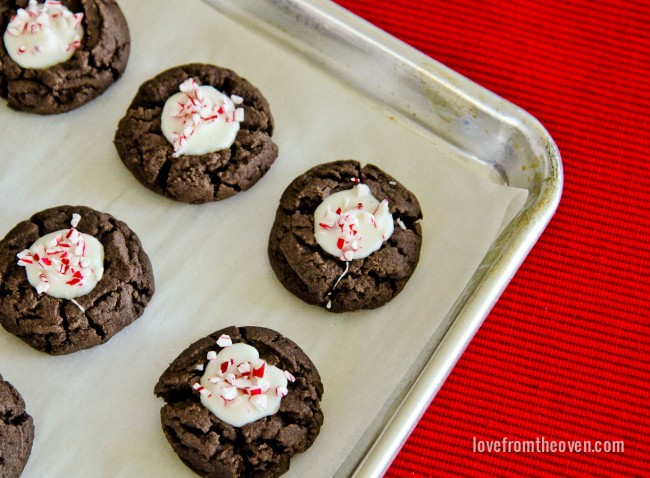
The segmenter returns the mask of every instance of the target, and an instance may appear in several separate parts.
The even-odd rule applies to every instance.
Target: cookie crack
[[[378,271],[370,269],[364,274],[368,277],[372,278],[377,288],[381,285],[388,285],[391,289],[393,293],[397,292],[399,288],[397,284],[402,279],[394,279],[382,274]]]
[[[230,186],[221,180],[220,175],[227,169],[224,167],[221,168],[218,168],[212,171],[206,172],[207,175],[213,187],[213,191],[212,194],[213,198],[217,198],[219,196],[219,192],[222,185]]]
[[[28,421],[29,417],[25,414],[22,414],[17,416],[5,423],[17,427],[17,428],[22,427],[23,424]]]
[[[111,63],[109,66],[113,80],[116,81],[120,78],[121,78],[122,74],[119,69]],[[125,54],[124,52],[126,48],[125,47],[124,45],[119,45],[116,49],[114,55],[114,57],[118,57],[118,58]]]
[[[179,424],[182,429],[186,432],[199,438],[203,436],[205,433],[200,429],[180,420],[179,419]],[[212,429],[214,429],[214,425],[209,428],[210,431],[216,431]]]
[[[102,34],[105,29],[105,17],[106,13],[98,3],[97,5],[98,9],[94,12],[93,19],[96,23],[94,26],[97,30],[98,34],[98,38],[92,46],[90,43],[91,38],[88,37],[84,45],[84,50],[88,52],[88,66],[92,68],[95,74],[102,68],[97,58],[97,50],[102,44]],[[84,7],[84,17],[87,21],[88,15]],[[88,31],[90,26],[87,23],[86,30]]]
[[[169,390],[166,390],[158,395],[165,400],[166,404],[172,405],[189,400],[193,400],[196,399],[195,394],[191,391],[191,387],[189,385],[186,387],[175,387]],[[196,375],[196,382],[198,382],[200,378],[200,375]]]
[[[184,440],[180,437],[176,430],[174,426],[166,426],[164,427],[166,434],[172,439],[169,441],[176,443],[176,445],[186,450],[190,450],[190,447],[186,445]],[[201,436],[197,433],[193,433],[185,429],[187,428],[184,423],[182,423],[178,418],[173,421],[177,422],[182,429],[187,431],[194,436],[199,437]]]
[[[167,184],[172,166],[172,159],[167,158],[160,168],[156,177],[155,183],[159,188],[163,190],[167,190]],[[145,159],[145,154],[141,156]]]
[[[46,235],[44,222],[39,218],[34,216],[30,219],[32,223],[33,224],[37,227],[38,231],[38,236],[41,237],[45,235],[45,233]]]
[[[65,332],[66,337],[69,341],[70,332],[68,319],[67,314],[65,308],[65,301],[59,298],[58,303],[58,314],[61,319],[61,324]]]
[[[16,418],[13,415],[13,410],[9,409],[11,410],[8,410],[0,416],[0,422],[4,423],[6,425],[11,424],[12,420]]]
[[[149,302],[148,295],[149,289],[141,285],[139,281],[135,279],[129,280],[126,284],[132,287],[134,294],[131,295],[135,303],[142,306],[144,308]]]
[[[96,323],[87,315],[85,315],[87,323],[89,327],[90,328],[95,331],[95,334],[99,337],[100,341],[103,341],[107,335],[102,326]]]
[[[400,228],[401,230],[402,226],[396,222],[398,218],[404,226],[404,229],[411,231],[416,233],[416,224],[419,224],[421,218],[418,217],[414,218],[411,216],[405,214],[401,216],[397,211],[392,213],[394,220],[394,225],[395,229]]]
[[[11,306],[6,308],[4,306],[9,304],[2,304],[4,311],[12,311],[16,316],[11,318],[16,327],[20,328],[20,323],[25,320],[32,320],[37,317],[36,310],[39,305],[39,300],[32,300],[28,306],[25,305],[24,301],[12,301]],[[0,298],[11,297],[15,294],[19,297],[24,297],[32,286],[25,280],[27,284],[26,286],[22,285],[22,284],[18,286],[18,291],[16,292],[9,290],[0,289]]]
[[[294,237],[298,245],[302,246],[312,252],[321,253],[322,249],[317,243],[311,244],[307,243],[305,239],[301,235],[297,234],[293,234]],[[291,229],[287,229],[288,232]]]

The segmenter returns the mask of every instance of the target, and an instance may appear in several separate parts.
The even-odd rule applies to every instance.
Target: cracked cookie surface
[[[417,198],[396,180],[375,166],[371,165],[362,166],[358,161],[342,160],[316,166],[294,180],[283,193],[271,231],[268,246],[269,259],[274,272],[285,288],[306,302],[323,307],[332,312],[345,312],[379,307],[391,300],[402,290],[413,273],[419,260],[422,237],[420,222],[422,215]],[[393,233],[380,249],[367,257],[350,261],[348,271],[344,274],[346,263],[324,251],[316,241],[314,233],[314,212],[321,202],[331,194],[352,188],[355,183],[353,177],[368,186],[372,194],[379,200],[388,199],[388,206],[395,222]]]
[[[153,273],[150,261],[137,236],[125,223],[108,214],[82,206],[61,206],[42,211],[16,225],[0,243],[0,322],[5,329],[38,350],[54,355],[66,354],[89,348],[105,342],[118,332],[141,316],[155,290]],[[77,230],[97,238],[104,248],[104,274],[94,289],[87,294],[76,298],[83,311],[71,301],[37,293],[36,289],[28,282],[24,268],[17,265],[16,255],[46,234],[69,228],[72,213],[80,214],[82,219]]]
[[[34,436],[34,426],[32,417],[26,413],[25,402],[17,390],[8,382],[4,381],[0,374],[0,477],[7,478],[16,478],[20,476],[26,464],[31,452]]]
[[[63,0],[63,4],[72,11],[83,13],[84,36],[81,41],[81,45],[69,60],[44,69],[36,69],[22,68],[11,59],[5,48],[0,48],[0,96],[7,99],[10,107],[17,110],[41,114],[56,114],[66,112],[82,106],[101,94],[122,76],[126,68],[130,51],[130,37],[127,22],[120,8],[114,0]],[[26,8],[29,0],[0,0],[0,22],[2,33],[6,30],[8,23],[18,8]]]
[[[291,456],[304,451],[310,447],[316,438],[323,423],[323,414],[319,405],[323,394],[323,385],[315,366],[299,346],[276,331],[261,327],[237,327],[233,326],[218,331],[192,344],[174,360],[160,378],[154,390],[155,395],[164,399],[166,403],[161,410],[162,427],[169,443],[184,463],[201,476],[214,478],[231,477],[277,477],[289,470]],[[222,350],[215,342],[223,334],[229,335],[234,343],[245,343],[257,348],[261,357],[269,364],[288,371],[295,376],[296,381],[288,385],[288,394],[283,398],[278,412],[241,427],[234,427],[218,418],[202,405],[199,397],[192,389],[192,385],[200,380],[203,372],[196,368],[207,365],[207,352]]]
[[[257,88],[231,70],[208,64],[189,64],[170,69],[143,83],[118,126],[114,141],[118,153],[123,163],[142,184],[157,193],[179,201],[190,203],[202,203],[226,199],[253,186],[269,169],[278,155],[278,147],[272,140],[274,121],[267,101]],[[165,103],[169,97],[178,92],[180,83],[192,77],[198,84],[212,86],[227,96],[236,95],[243,98],[244,120],[232,146],[212,153],[174,157],[174,148],[164,136],[161,127],[161,114]]]

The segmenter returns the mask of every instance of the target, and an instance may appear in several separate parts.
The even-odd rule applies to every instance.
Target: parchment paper
[[[294,458],[288,477],[331,477],[388,400],[413,372],[412,364],[462,290],[500,230],[523,205],[527,192],[498,185],[444,144],[409,127],[406,119],[397,118],[298,56],[241,27],[198,0],[158,0],[153,8],[151,2],[124,0],[120,3],[128,20],[132,37],[132,52],[125,76],[102,96],[79,110],[50,118],[15,112],[0,103],[0,166],[0,235],[39,210],[61,204],[82,204],[110,213],[127,223],[138,234],[153,263],[158,291],[142,317],[106,344],[68,356],[52,357],[35,351],[5,331],[0,329],[0,373],[19,389],[36,424],[36,440],[24,477],[129,477],[133,476],[190,477],[195,475],[181,463],[164,438],[159,421],[161,402],[152,392],[161,371],[190,343],[228,324],[272,327],[297,342],[315,362],[323,378],[325,425],[311,450]],[[281,193],[293,178],[319,163],[348,157],[375,164],[394,176],[418,196],[424,213],[421,263],[403,292],[388,305],[373,311],[338,315],[304,304],[281,287],[270,268],[266,252],[268,236]],[[187,206],[154,194],[139,184],[120,162],[112,143],[116,126],[141,83],[164,69],[194,60],[230,67],[259,87],[270,102],[276,121],[280,158],[256,187],[224,202]]]

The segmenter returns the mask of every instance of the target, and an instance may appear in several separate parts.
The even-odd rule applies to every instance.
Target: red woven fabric
[[[417,0],[336,0],[339,4],[530,112],[547,127],[562,153],[566,181],[561,204],[553,220],[470,345],[386,475],[391,478],[429,476],[650,476],[650,304],[650,3],[644,0],[613,2],[534,0],[514,2],[494,0],[425,1]],[[559,440],[624,441],[624,453],[516,452],[473,452],[474,440],[504,440]]]

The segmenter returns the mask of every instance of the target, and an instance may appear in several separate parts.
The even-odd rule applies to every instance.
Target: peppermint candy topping
[[[35,0],[30,0],[27,9],[20,8],[9,22],[3,38],[8,52],[12,59],[23,68],[46,68],[68,60],[81,45],[81,41],[84,33],[82,25],[83,13],[73,13],[59,1],[47,0],[41,5]]]
[[[216,342],[219,347],[223,348],[232,345],[232,341],[230,337],[226,334],[222,334]]]
[[[244,119],[244,109],[235,107],[243,103],[243,98],[236,95],[227,96],[211,86],[199,86],[193,78],[189,78],[180,85],[180,93],[175,94],[167,100],[163,109],[161,127],[164,135],[174,148],[174,158],[186,154],[204,154],[228,148],[232,145],[239,129],[239,125]]]
[[[316,210],[314,216],[314,231],[316,240],[324,250],[346,262],[366,257],[380,248],[393,232],[393,218],[389,211],[387,199],[379,201],[371,194],[367,185],[359,183],[359,178],[351,178],[357,185],[351,189],[338,192],[327,197]]]
[[[208,364],[199,383],[194,383],[193,388],[200,393],[202,403],[218,417],[234,426],[242,426],[275,413],[279,410],[281,399],[288,394],[288,382],[294,382],[295,378],[290,372],[281,370],[260,358],[257,350],[250,345],[241,343],[233,344],[230,336],[222,335],[217,341],[225,345],[218,345],[223,348],[218,354],[211,350],[207,355]],[[199,387],[207,392],[202,392]]]
[[[30,284],[36,288],[38,294],[44,293],[57,298],[73,299],[89,292],[94,288],[103,275],[103,246],[93,237],[79,232],[76,228],[81,218],[79,214],[74,213],[72,217],[70,229],[58,231],[39,238],[30,248],[24,250],[17,254],[18,261],[17,265],[25,267]]]

